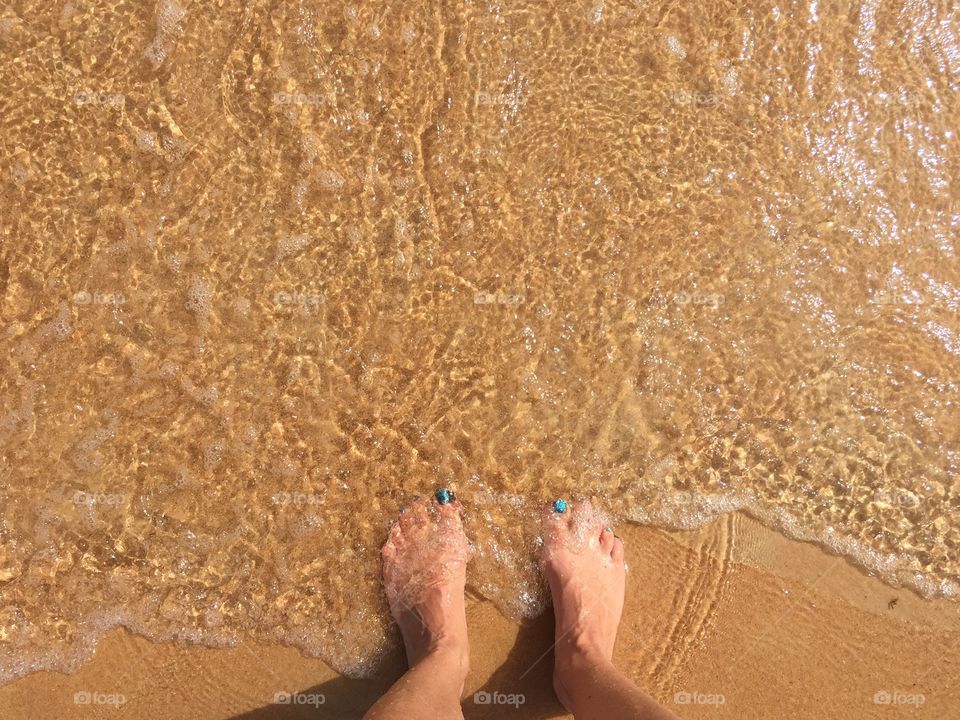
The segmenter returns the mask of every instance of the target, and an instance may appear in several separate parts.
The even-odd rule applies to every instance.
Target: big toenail
[[[559,513],[563,513],[567,511],[568,506],[566,501],[562,499],[556,499],[553,504],[553,508],[554,512]]]
[[[611,527],[607,527],[603,530],[606,532],[612,532],[612,528]],[[617,537],[616,535],[615,537]]]
[[[438,503],[442,505],[450,504],[455,498],[454,493],[448,489],[442,488],[435,493],[435,497]]]

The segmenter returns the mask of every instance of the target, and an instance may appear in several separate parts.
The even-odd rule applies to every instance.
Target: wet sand
[[[616,652],[617,662],[640,684],[686,718],[866,718],[955,717],[960,711],[960,689],[955,681],[960,667],[960,610],[953,601],[921,599],[910,591],[894,589],[816,546],[789,540],[741,514],[731,514],[695,532],[672,532],[637,526],[622,528],[630,567],[627,606]],[[72,675],[40,671],[0,688],[4,720],[59,718],[358,718],[403,669],[400,650],[390,652],[372,679],[344,679],[322,662],[290,648],[249,643],[229,648],[209,648],[173,643],[156,644],[117,629],[101,641],[93,658]],[[474,598],[467,609],[472,641],[472,668],[465,691],[464,713],[467,718],[566,718],[550,691],[552,614],[519,626],[503,617],[489,602]],[[474,693],[500,693],[499,700],[523,695],[522,706],[476,704]],[[276,693],[299,693],[302,705],[273,704]],[[77,704],[75,693],[88,693],[90,704]],[[119,708],[105,702],[124,696]]]

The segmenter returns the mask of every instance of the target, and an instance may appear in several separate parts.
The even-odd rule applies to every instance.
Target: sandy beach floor
[[[960,710],[960,607],[951,600],[925,600],[908,591],[894,589],[812,545],[791,541],[745,516],[734,513],[693,532],[671,532],[641,527],[623,527],[630,567],[627,606],[615,657],[636,681],[685,718],[869,718],[956,717]],[[0,688],[4,720],[59,718],[153,718],[217,720],[231,718],[358,718],[402,671],[403,659],[399,649],[387,656],[374,678],[358,680],[341,677],[322,662],[289,648],[248,643],[229,648],[207,648],[175,643],[155,644],[118,629],[101,642],[94,656],[72,675],[38,672]],[[465,688],[464,713],[467,718],[567,718],[550,690],[552,614],[518,625],[503,617],[489,602],[472,597],[467,615],[472,635],[472,669]],[[285,693],[293,698],[289,704],[276,703]]]

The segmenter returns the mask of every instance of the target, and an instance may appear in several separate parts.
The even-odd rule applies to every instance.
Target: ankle
[[[609,664],[612,658],[612,647],[594,634],[583,632],[571,632],[554,645],[556,665],[564,670],[578,671],[590,667]]]
[[[469,646],[466,640],[447,636],[435,638],[426,650],[425,654],[417,661],[417,665],[427,661],[435,662],[442,665],[446,671],[453,673],[460,681],[465,681],[470,669],[469,655]]]
[[[595,646],[572,643],[563,648],[556,647],[553,684],[556,695],[565,708],[572,713],[577,702],[579,691],[592,685],[592,679],[603,673],[614,671],[614,667],[608,654]]]
[[[594,647],[574,647],[563,650],[558,649],[555,655],[555,668],[563,673],[572,673],[581,672],[586,669],[611,665],[611,660],[607,654]]]

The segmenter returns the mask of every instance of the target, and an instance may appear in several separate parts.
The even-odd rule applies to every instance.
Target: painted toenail
[[[611,527],[607,527],[603,530],[606,532],[612,532],[612,528]]]
[[[441,488],[435,493],[435,497],[438,503],[442,505],[450,504],[455,498],[455,496],[453,492],[445,488]]]
[[[406,510],[406,508],[405,507],[401,507],[399,511],[400,514],[403,514]]]
[[[414,495],[412,498],[413,501],[417,501],[420,500],[420,496],[418,495]]]
[[[563,513],[567,511],[568,506],[566,501],[562,499],[556,499],[553,504],[553,508],[554,512],[559,513]]]

